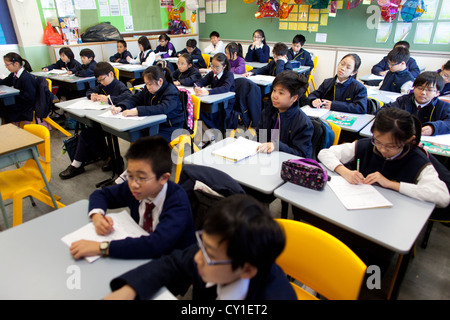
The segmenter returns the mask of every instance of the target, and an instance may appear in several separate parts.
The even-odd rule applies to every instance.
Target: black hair
[[[197,41],[194,39],[188,39],[186,42],[186,47],[192,48],[196,48],[197,44]]]
[[[95,54],[91,49],[87,48],[80,50],[80,57],[84,57],[82,56],[89,58],[93,58],[93,59],[95,58]]]
[[[218,235],[221,239],[220,243],[228,243],[227,254],[232,261],[232,269],[234,270],[249,263],[257,268],[259,272],[266,272],[271,266],[279,255],[283,250],[285,245],[285,236],[283,231],[279,225],[271,216],[268,208],[250,196],[240,194],[236,194],[220,200],[211,207],[203,225],[203,231],[209,235]]]
[[[102,61],[97,63],[94,69],[94,76],[97,78],[102,75],[109,75],[110,72],[112,72],[114,76],[114,68],[110,63]]]
[[[144,51],[148,51],[146,50],[152,49],[151,46],[149,39],[145,36],[141,36],[138,40],[138,44],[142,45]]]
[[[273,82],[272,87],[281,86],[287,90],[288,90],[291,96],[297,95],[300,99],[306,91],[308,86],[308,82],[306,76],[295,71],[291,70],[285,70],[276,76]]]
[[[125,40],[118,40],[117,43],[119,43],[123,44],[124,47],[127,48],[127,44]]]
[[[126,153],[124,157],[128,160],[142,160],[147,161],[150,165],[158,180],[164,173],[171,173],[172,167],[171,150],[167,141],[162,136],[156,135],[154,136],[149,136],[141,138],[132,144]]]
[[[243,52],[242,45],[239,43],[234,42],[229,42],[225,48],[230,54],[230,56],[233,56],[235,52],[236,53],[238,54],[236,55],[243,58]]]
[[[388,53],[387,58],[389,62],[392,62],[398,64],[398,63],[405,62],[405,63],[409,60],[410,56],[409,49],[405,47],[401,46],[398,46],[393,49]]]
[[[166,34],[161,34],[158,39],[160,40],[169,41],[170,41],[170,37]]]
[[[346,55],[341,59],[341,61],[348,57],[350,57],[354,60],[355,64],[353,72],[355,72],[354,78],[355,77],[356,79],[356,74],[358,71],[361,64],[361,60],[358,54],[351,53]]]
[[[450,70],[450,60],[449,60],[444,64],[443,69],[444,70]]]
[[[2,57],[6,60],[13,63],[17,62],[22,66],[23,66],[26,71],[31,72],[32,72],[32,70],[31,66],[27,60],[22,58],[20,55],[14,52],[10,52],[6,54]]]
[[[262,29],[258,29],[254,31],[253,36],[256,32],[257,33],[263,38],[262,42],[265,46],[266,44],[266,40],[264,32]]]
[[[412,141],[412,144],[418,145],[421,137],[421,130],[422,126],[420,121],[417,117],[402,109],[396,108],[381,108],[377,114],[370,132],[377,131],[384,134],[387,133],[391,133],[397,145],[400,145],[415,135],[415,140]]]
[[[306,39],[303,35],[299,34],[298,34],[293,38],[292,43],[300,43],[302,47],[306,41]]]
[[[75,57],[74,58],[74,54],[70,47],[61,47],[59,51],[59,55],[61,55],[63,53],[68,57],[70,61],[73,61]]]
[[[163,64],[168,62],[167,61],[161,60],[156,63],[156,65],[148,67],[142,74],[143,79],[147,78],[149,81],[153,81],[157,82],[159,79],[163,79],[164,83],[166,81],[170,83],[174,83],[172,78],[170,69],[166,66]]]
[[[442,90],[445,84],[445,82],[443,78],[439,73],[430,71],[426,71],[419,74],[419,75],[414,81],[413,86],[415,87],[419,87],[423,85],[429,86],[433,86],[434,85],[438,91]]]
[[[405,41],[397,41],[399,42],[395,43],[394,48],[398,46],[402,46],[408,49],[410,48],[410,46],[409,42]]]
[[[222,66],[225,66],[225,69],[223,70],[230,70],[230,65],[228,60],[225,54],[223,53],[217,53],[212,57],[211,61],[216,60],[222,64]]]
[[[289,49],[288,49],[287,45],[281,42],[279,42],[275,44],[272,51],[273,53],[274,54],[278,56],[283,56],[287,55]]]
[[[218,32],[216,31],[212,31],[209,36],[210,38],[214,36],[220,38],[220,36]]]
[[[192,58],[191,54],[187,53],[184,53],[182,54],[178,57],[183,57],[186,61],[188,65],[192,65],[194,63],[193,60],[193,56]]]

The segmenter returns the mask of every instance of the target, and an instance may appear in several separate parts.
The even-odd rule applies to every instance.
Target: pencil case
[[[285,181],[289,182],[318,191],[324,188],[326,183],[329,179],[327,172],[318,162],[312,159],[303,158],[305,159],[293,159],[286,161],[282,162],[281,173],[281,178]]]

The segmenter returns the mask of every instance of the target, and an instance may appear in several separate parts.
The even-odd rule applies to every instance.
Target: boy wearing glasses
[[[127,160],[127,182],[97,190],[92,193],[89,200],[89,214],[98,235],[109,235],[114,229],[112,219],[105,215],[107,209],[112,209],[128,207],[131,217],[150,235],[137,238],[130,237],[121,240],[98,242],[94,241],[82,240],[72,243],[70,253],[77,259],[88,256],[99,255],[125,259],[153,259],[169,253],[175,249],[183,249],[195,243],[194,224],[188,197],[183,188],[169,180],[172,168],[171,150],[166,140],[160,136],[150,136],[138,140],[132,144],[125,156]]]
[[[414,89],[413,93],[401,96],[394,102],[388,104],[383,107],[395,107],[405,110],[418,117],[422,125],[422,135],[426,136],[435,135],[446,134],[450,133],[450,104],[437,98],[444,86],[444,80],[438,73],[429,71],[420,74],[414,81]]]
[[[89,127],[81,131],[78,139],[78,143],[72,163],[63,171],[59,175],[61,179],[69,179],[85,172],[84,166],[88,160],[95,158],[102,158],[105,162],[102,167],[102,171],[109,171],[111,168],[108,158],[109,153],[106,145],[103,131],[97,127]],[[104,104],[110,105],[114,105],[128,98],[132,95],[129,89],[121,82],[115,78],[114,69],[110,63],[106,62],[98,62],[94,69],[94,75],[99,83],[96,87],[89,89],[86,93],[87,98],[93,101],[98,101]]]
[[[379,88],[381,90],[395,92],[403,94],[408,94],[412,86],[414,80],[414,76],[410,73],[407,67],[407,63],[410,58],[409,50],[407,48],[400,46],[393,48],[389,53],[387,57],[389,65],[389,69]]]
[[[275,264],[275,260],[284,249],[285,241],[285,236],[279,225],[270,215],[269,210],[248,195],[233,195],[219,201],[210,209],[203,225],[203,230],[196,233],[197,244],[183,250],[177,250],[170,254],[130,271],[111,281],[111,287],[114,292],[106,298],[111,299],[149,299],[164,285],[175,295],[184,295],[191,284],[193,285],[193,299],[204,300],[270,300],[274,299],[295,300],[296,295],[281,268]]]
[[[372,67],[371,72],[372,74],[385,76],[389,70],[389,65],[388,58],[386,55],[381,61]],[[420,69],[417,64],[416,60],[414,58],[410,57],[406,63],[409,71],[413,76],[414,78],[417,77],[420,73]],[[400,41],[396,43],[395,44],[393,49],[397,47],[403,47],[408,49],[409,51],[410,47],[409,42],[405,41]]]

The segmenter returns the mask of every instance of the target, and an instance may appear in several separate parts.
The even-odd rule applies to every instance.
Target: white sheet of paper
[[[145,117],[132,116],[128,117],[122,115],[122,112],[121,112],[117,114],[111,114],[113,113],[109,110],[97,116],[102,117],[119,119],[123,119],[139,121],[144,119],[147,117],[143,116]],[[133,110],[132,108],[131,110]]]
[[[251,156],[257,154],[257,149],[261,144],[261,143],[247,139],[243,137],[240,137],[233,142],[219,149],[212,152],[213,155],[219,156],[236,162]]]
[[[354,185],[349,183],[342,176],[333,176],[328,183],[330,187],[345,207],[349,210],[363,209],[385,207],[391,207],[393,204],[377,191],[373,185],[361,184]]]
[[[88,240],[100,242],[124,239],[127,237],[131,237],[135,238],[148,235],[148,233],[137,224],[126,211],[120,211],[122,212],[108,214],[114,221],[113,228],[114,226],[114,231],[106,236],[101,236],[96,233],[94,224],[91,222],[73,232],[68,234],[61,239],[65,244],[69,246],[74,242],[80,240]],[[98,259],[101,256],[94,256],[84,258],[90,263]]]
[[[308,116],[318,118],[322,117],[324,115],[329,112],[329,110],[325,108],[313,108],[309,106],[305,106],[300,109]]]
[[[74,103],[66,107],[69,109],[75,109],[94,110],[101,110],[105,109],[110,108],[109,104],[98,102],[100,101],[94,101],[86,99],[85,100],[81,100]]]

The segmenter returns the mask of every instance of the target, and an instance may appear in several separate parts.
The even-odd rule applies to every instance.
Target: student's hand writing
[[[273,142],[265,142],[267,143],[263,143],[257,148],[257,152],[266,153],[270,153],[274,150],[274,146]]]
[[[122,113],[123,116],[128,117],[138,116],[138,111],[135,109],[132,109],[128,110],[124,110]]]
[[[205,88],[198,87],[194,87],[194,91],[196,95],[202,96],[205,95],[209,95],[209,91]]]
[[[122,108],[114,106],[112,106],[110,110],[112,114],[117,114],[121,112],[122,112]]]
[[[70,254],[76,259],[80,259],[84,257],[100,255],[100,242],[87,240],[78,240],[80,241],[73,242],[70,247]]]
[[[313,107],[318,108],[320,108],[323,104],[322,100],[320,99],[316,99],[312,101],[312,103]]]
[[[355,170],[351,170],[342,165],[339,165],[339,166],[335,168],[335,172],[339,174],[347,181],[351,184],[355,184],[364,183],[365,180],[363,174],[360,172]]]
[[[433,135],[433,131],[434,131],[432,126],[427,125],[423,127],[422,128],[422,135],[425,136],[429,136]]]
[[[322,99],[322,107],[327,109],[330,110],[331,108],[332,101],[328,100]]]
[[[97,101],[97,99],[99,95],[96,93],[92,93],[90,97],[90,100],[95,101]]]
[[[108,216],[104,216],[104,215],[100,213],[97,213],[92,215],[91,219],[95,227],[96,233],[99,235],[105,236],[112,232],[114,230],[112,218]]]
[[[130,286],[128,285],[124,285],[124,286],[117,290],[112,292],[112,293],[105,297],[104,298],[103,300],[134,300],[137,294],[135,290]]]
[[[377,171],[368,175],[367,176],[364,181],[365,184],[369,184],[371,185],[375,183],[377,183],[383,187],[399,191],[400,184],[397,182],[392,181],[383,176],[382,174]]]

